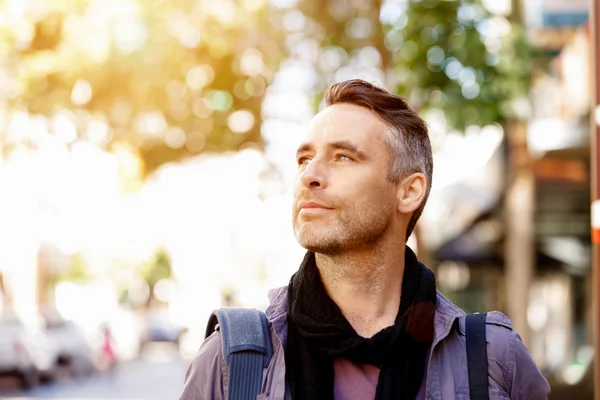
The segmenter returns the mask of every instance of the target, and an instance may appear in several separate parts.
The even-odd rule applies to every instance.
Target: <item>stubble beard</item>
[[[321,220],[300,221],[297,212],[294,216],[294,231],[296,239],[301,246],[309,251],[327,255],[336,255],[352,249],[371,245],[377,242],[384,236],[390,225],[390,217],[382,210],[371,209],[367,212],[353,212],[353,218],[346,218],[342,215],[329,222]]]

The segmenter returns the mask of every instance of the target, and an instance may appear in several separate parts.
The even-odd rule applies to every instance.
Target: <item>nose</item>
[[[300,179],[303,186],[309,189],[313,188],[317,188],[324,189],[326,186],[326,181],[324,168],[320,164],[319,159],[313,158],[308,164],[305,169],[301,172]]]

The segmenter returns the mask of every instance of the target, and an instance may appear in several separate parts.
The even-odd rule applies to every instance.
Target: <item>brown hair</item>
[[[355,79],[336,83],[328,88],[324,96],[324,106],[328,107],[337,103],[345,103],[352,104],[370,109],[384,121],[389,127],[391,132],[388,141],[392,155],[392,163],[388,180],[398,184],[401,179],[412,173],[419,172],[425,175],[427,182],[427,186],[425,196],[420,206],[415,210],[407,227],[406,237],[407,241],[424,209],[431,188],[433,165],[432,151],[426,123],[408,105],[404,99],[362,80]]]

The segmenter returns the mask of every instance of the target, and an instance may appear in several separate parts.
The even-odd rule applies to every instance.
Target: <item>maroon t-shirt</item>
[[[374,366],[366,364],[362,365],[356,364],[342,358],[334,359],[334,400],[367,400],[375,398],[380,369]],[[423,383],[415,400],[424,400],[425,386]],[[427,381],[425,376],[423,382]]]

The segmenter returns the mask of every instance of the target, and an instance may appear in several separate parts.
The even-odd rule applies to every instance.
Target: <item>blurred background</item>
[[[176,399],[181,391],[186,366],[201,344],[209,312],[221,306],[267,307],[267,289],[286,284],[304,256],[291,231],[291,188],[296,170],[295,149],[329,84],[359,77],[402,95],[428,122],[435,154],[434,184],[429,203],[409,244],[437,275],[440,290],[468,312],[497,309],[506,312],[554,389],[553,399],[592,398],[592,320],[590,226],[590,133],[591,95],[589,7],[595,3],[581,0],[5,0],[0,2],[0,397],[10,399]]]

